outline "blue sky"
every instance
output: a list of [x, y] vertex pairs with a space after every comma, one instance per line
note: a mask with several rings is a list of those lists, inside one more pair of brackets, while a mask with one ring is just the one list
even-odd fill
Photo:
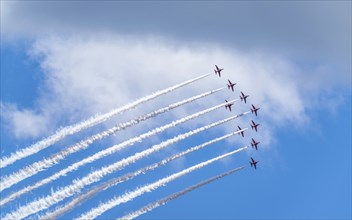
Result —
[[[97, 132], [175, 102], [225, 85], [228, 78], [239, 84], [235, 93], [223, 91], [139, 124], [93, 144], [87, 149], [67, 157], [64, 161], [1, 192], [3, 198], [105, 148], [169, 122], [237, 97], [240, 89], [250, 94], [250, 102], [261, 107], [257, 121], [262, 125], [258, 133], [248, 132], [245, 140], [236, 136], [187, 156], [168, 165], [107, 190], [61, 217], [68, 219], [76, 217], [112, 197], [159, 179], [165, 176], [247, 144], [252, 136], [261, 141], [259, 150], [242, 152], [176, 180], [167, 185], [104, 213], [100, 218], [113, 219], [210, 177], [242, 165], [248, 165], [250, 155], [260, 161], [256, 172], [249, 167], [177, 199], [140, 217], [143, 218], [164, 218], [297, 219], [351, 219], [351, 5], [351, 1], [245, 2], [240, 1], [202, 2], [131, 2], [97, 1], [85, 2], [1, 1], [1, 157], [7, 156], [52, 134], [61, 127], [76, 123], [98, 113], [103, 113], [156, 91], [212, 71], [213, 65], [218, 64], [225, 68], [222, 78], [212, 76], [141, 105], [106, 122], [68, 137], [40, 152], [0, 170], [2, 178], [24, 166], [47, 157]], [[29, 193], [2, 207], [2, 213], [8, 213], [36, 198], [46, 195], [97, 169], [179, 134], [247, 110], [250, 104], [236, 103], [233, 113], [220, 109], [157, 135], [120, 152], [99, 160]], [[250, 115], [215, 128], [173, 145], [120, 171], [107, 176], [95, 185], [134, 170], [191, 147], [235, 130], [237, 124], [245, 128], [254, 116]]]

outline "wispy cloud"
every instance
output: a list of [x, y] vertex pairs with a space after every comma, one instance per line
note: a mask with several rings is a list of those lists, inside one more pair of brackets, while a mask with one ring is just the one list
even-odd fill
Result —
[[[172, 85], [194, 76], [211, 72], [214, 64], [218, 64], [225, 68], [223, 78], [214, 77], [191, 87], [182, 90], [177, 94], [199, 93], [207, 89], [225, 85], [227, 78], [239, 83], [235, 93], [229, 93], [229, 98], [233, 94], [238, 94], [240, 89], [252, 95], [250, 101], [262, 107], [261, 112], [267, 120], [278, 126], [285, 123], [304, 123], [307, 119], [304, 100], [294, 75], [297, 67], [284, 58], [267, 54], [247, 54], [210, 44], [200, 45], [183, 45], [160, 38], [131, 38], [120, 36], [108, 35], [103, 37], [61, 38], [48, 38], [37, 41], [31, 51], [31, 56], [39, 60], [46, 78], [45, 82], [46, 92], [41, 94], [38, 98], [40, 104], [34, 109], [22, 109], [3, 107], [6, 113], [8, 125], [12, 126], [12, 131], [17, 133], [18, 137], [39, 136], [46, 130], [48, 124], [52, 125], [61, 126], [59, 118], [65, 118], [72, 122], [76, 122], [98, 112], [105, 112], [116, 107], [156, 90], [155, 88], [164, 88], [165, 84]], [[41, 119], [43, 123], [38, 123], [37, 132], [33, 134], [33, 131], [20, 128], [21, 124], [17, 123], [16, 115], [26, 114], [26, 120], [31, 121]], [[215, 100], [222, 100], [223, 96], [210, 100], [211, 104], [215, 104]], [[196, 108], [201, 109], [210, 102], [199, 104]], [[184, 109], [185, 113], [193, 110], [194, 106]], [[174, 117], [181, 113], [174, 112]], [[157, 99], [156, 103], [164, 102]]]
[[43, 114], [39, 114], [31, 109], [26, 109], [20, 110], [15, 104], [1, 103], [0, 108], [1, 106], [1, 116], [5, 123], [9, 127], [16, 138], [32, 138], [36, 137], [45, 133], [45, 128], [48, 128], [49, 126], [47, 123], [49, 122], [47, 117]]

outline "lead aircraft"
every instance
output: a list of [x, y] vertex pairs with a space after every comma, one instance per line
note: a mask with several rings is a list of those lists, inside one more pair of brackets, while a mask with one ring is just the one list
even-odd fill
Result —
[[215, 64], [215, 68], [214, 71], [216, 76], [218, 73], [219, 77], [221, 77], [221, 71], [225, 69], [221, 68], [220, 68], [216, 65]]

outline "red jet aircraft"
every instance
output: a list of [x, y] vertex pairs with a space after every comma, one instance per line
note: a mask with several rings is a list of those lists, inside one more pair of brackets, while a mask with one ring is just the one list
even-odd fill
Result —
[[[242, 135], [243, 138], [244, 136], [244, 131], [242, 131], [237, 134]], [[238, 126], [238, 131], [242, 130], [240, 126]]]
[[241, 101], [243, 101], [243, 99], [246, 104], [246, 99], [250, 96], [248, 95], [244, 95], [244, 94], [241, 90], [241, 94], [240, 97]]
[[257, 127], [261, 124], [257, 124], [252, 120], [251, 119], [252, 124], [251, 125], [252, 131], [254, 128], [257, 133]]
[[252, 108], [251, 109], [252, 115], [254, 112], [257, 117], [257, 111], [261, 108], [256, 108], [252, 103]]
[[215, 67], [217, 69], [214, 69], [215, 75], [218, 74], [219, 76], [220, 78], [221, 76], [221, 72], [223, 69], [224, 68], [219, 68], [216, 64]]
[[257, 151], [257, 145], [261, 142], [256, 142], [252, 137], [252, 142], [251, 143], [252, 149], [254, 146]]
[[227, 102], [228, 104], [225, 105], [225, 107], [227, 110], [228, 108], [231, 113], [231, 106], [234, 104], [232, 103], [228, 103], [227, 99], [226, 101], [225, 99], [226, 104]]
[[233, 83], [229, 80], [228, 81], [228, 82], [227, 86], [229, 90], [231, 88], [232, 91], [234, 91], [234, 86], [238, 83]]
[[250, 162], [251, 168], [253, 165], [256, 170], [256, 164], [260, 161], [255, 161], [251, 156], [251, 161]]

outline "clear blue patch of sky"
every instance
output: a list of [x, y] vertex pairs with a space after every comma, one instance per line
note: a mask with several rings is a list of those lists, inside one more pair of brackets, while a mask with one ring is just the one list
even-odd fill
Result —
[[41, 69], [39, 64], [36, 59], [31, 58], [28, 54], [29, 49], [31, 48], [32, 42], [28, 41], [17, 41], [12, 43], [1, 43], [1, 101], [4, 103], [15, 103], [20, 108], [33, 108], [39, 90], [43, 84], [44, 77]]

